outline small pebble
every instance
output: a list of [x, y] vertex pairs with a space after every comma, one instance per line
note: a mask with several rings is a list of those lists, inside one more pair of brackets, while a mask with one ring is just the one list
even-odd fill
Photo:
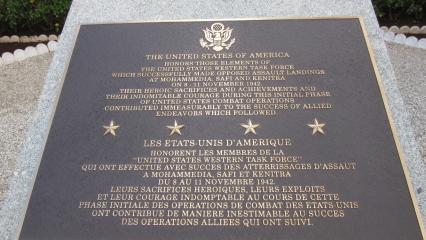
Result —
[[10, 41], [11, 43], [15, 43], [19, 42], [19, 37], [16, 35], [14, 35], [10, 37]]
[[49, 41], [47, 45], [50, 51], [52, 52], [56, 50], [57, 48], [58, 43], [55, 41]]
[[15, 61], [14, 56], [13, 54], [9, 52], [6, 52], [2, 54], [2, 59], [4, 64], [9, 64], [14, 62]]
[[24, 51], [25, 51], [28, 57], [32, 57], [37, 55], [38, 53], [37, 54], [37, 49], [35, 47], [29, 46], [27, 47], [26, 47]]
[[49, 35], [49, 41], [57, 41], [58, 39], [58, 37], [57, 36], [52, 34], [53, 35]]
[[36, 47], [38, 54], [42, 54], [50, 52], [49, 51], [48, 47], [44, 44], [43, 43], [39, 43]]
[[406, 40], [406, 36], [403, 34], [397, 34], [395, 37], [394, 41], [397, 43], [404, 44], [405, 40]]
[[31, 36], [30, 37], [30, 41], [33, 42], [39, 42], [39, 40], [38, 36], [33, 36], [35, 35]]
[[25, 36], [21, 36], [20, 38], [20, 42], [25, 43], [26, 43], [30, 42], [30, 38], [29, 37], [24, 35]]
[[418, 39], [416, 37], [412, 36], [409, 37], [405, 40], [405, 44], [409, 46], [416, 47], [417, 47], [418, 41]]
[[388, 29], [391, 31], [395, 33], [397, 33], [401, 30], [396, 26], [392, 26]]
[[412, 26], [410, 29], [410, 33], [415, 34], [421, 33], [420, 32], [420, 27], [418, 26]]
[[1, 37], [0, 38], [0, 43], [6, 43], [10, 42], [10, 37], [8, 36], [3, 36]]
[[389, 31], [390, 32], [386, 32], [384, 35], [384, 40], [389, 41], [393, 41], [395, 37], [395, 34], [393, 32]]
[[27, 56], [24, 50], [20, 49], [16, 49], [18, 50], [15, 50], [13, 56], [14, 54], [15, 60], [16, 61], [21, 61], [27, 58]]
[[419, 40], [417, 44], [417, 47], [421, 48], [426, 49], [426, 38], [423, 38]]
[[43, 34], [38, 37], [38, 38], [40, 42], [44, 42], [49, 40], [47, 36]]
[[400, 29], [400, 33], [409, 33], [410, 31], [410, 27], [408, 26], [402, 26]]

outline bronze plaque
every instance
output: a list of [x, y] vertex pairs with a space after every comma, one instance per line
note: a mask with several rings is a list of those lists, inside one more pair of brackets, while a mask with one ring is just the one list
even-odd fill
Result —
[[331, 240], [422, 239], [422, 226], [415, 199], [405, 174], [406, 170], [387, 110], [386, 102], [361, 18], [343, 18], [180, 21], [90, 25], [81, 25], [71, 58], [20, 235], [20, 239], [211, 239], [270, 240], [274, 239]]

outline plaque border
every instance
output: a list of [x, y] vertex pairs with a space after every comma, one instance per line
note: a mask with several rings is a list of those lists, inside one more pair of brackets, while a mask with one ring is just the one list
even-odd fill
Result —
[[393, 118], [391, 112], [389, 105], [388, 98], [384, 89], [383, 81], [382, 80], [378, 68], [375, 55], [371, 45], [370, 41], [363, 17], [359, 15], [358, 20], [359, 20], [370, 57], [371, 62], [375, 73], [377, 82], [379, 87], [382, 99], [386, 112], [391, 129], [393, 137], [397, 150], [404, 174], [409, 190], [416, 214], [422, 237], [426, 240], [426, 234], [424, 226], [424, 222], [419, 208], [419, 204], [413, 188], [413, 184], [412, 179], [410, 175], [407, 163], [402, 146], [399, 139]]
[[363, 35], [363, 39], [366, 45], [375, 76], [380, 92], [381, 97], [391, 129], [392, 136], [397, 149], [398, 154], [410, 195], [411, 201], [415, 211], [422, 238], [426, 240], [426, 231], [422, 214], [420, 210], [418, 201], [413, 188], [413, 184], [412, 180], [402, 146], [400, 142], [390, 108], [388, 98], [384, 89], [384, 85], [377, 65], [375, 54], [370, 41], [365, 23], [364, 17], [359, 15], [350, 16], [350, 15], [338, 15], [334, 16], [324, 16], [306, 17], [302, 16], [286, 17], [263, 17], [241, 18], [228, 18], [206, 19], [170, 19], [148, 20], [135, 20], [120, 22], [111, 22], [87, 23], [83, 22], [74, 27], [75, 34], [71, 41], [72, 45], [71, 53], [67, 56], [65, 67], [57, 87], [60, 91], [56, 95], [53, 104], [52, 111], [49, 117], [49, 129], [43, 143], [43, 149], [36, 167], [37, 169], [32, 177], [31, 187], [31, 191], [25, 200], [24, 208], [20, 217], [18, 229], [14, 235], [19, 239], [27, 212], [30, 200], [33, 192], [36, 179], [51, 129], [54, 116], [57, 110], [59, 99], [62, 93], [63, 88], [63, 84], [68, 74], [69, 66], [72, 58], [75, 52], [75, 47], [80, 31], [81, 26], [88, 25], [114, 25], [123, 24], [146, 23], [165, 23], [194, 22], [229, 21], [259, 21], [282, 20], [325, 20], [348, 19], [358, 19], [359, 24]]

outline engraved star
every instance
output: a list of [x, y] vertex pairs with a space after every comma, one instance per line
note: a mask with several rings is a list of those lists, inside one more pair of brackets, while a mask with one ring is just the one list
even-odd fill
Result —
[[246, 129], [245, 133], [243, 134], [245, 135], [251, 132], [251, 133], [256, 134], [255, 128], [259, 127], [261, 125], [259, 124], [252, 124], [251, 120], [249, 119], [246, 125], [245, 123], [240, 124], [242, 127]]
[[172, 131], [170, 132], [169, 136], [170, 136], [174, 134], [175, 133], [179, 134], [180, 136], [181, 134], [181, 133], [180, 129], [184, 127], [183, 123], [182, 125], [178, 125], [177, 121], [175, 119], [174, 121], [174, 125], [172, 126], [165, 126]]
[[325, 133], [323, 129], [322, 129], [325, 125], [325, 123], [319, 123], [317, 119], [315, 117], [313, 124], [308, 124], [306, 125], [313, 129], [312, 135], [313, 135], [318, 132], [319, 132], [324, 135]]
[[119, 125], [115, 125], [113, 120], [112, 119], [109, 125], [110, 126], [103, 126], [103, 128], [107, 130], [105, 131], [104, 135], [110, 134], [114, 136], [116, 136], [116, 134], [115, 130], [116, 130], [120, 127]]

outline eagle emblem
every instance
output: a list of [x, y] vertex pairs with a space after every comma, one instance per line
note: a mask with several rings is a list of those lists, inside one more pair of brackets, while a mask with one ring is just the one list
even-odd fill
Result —
[[[233, 29], [227, 27], [226, 30], [224, 24], [220, 23], [213, 23], [210, 28], [211, 29], [207, 28], [203, 30], [205, 39], [201, 38], [200, 41], [200, 45], [204, 48], [210, 49], [211, 48], [215, 51], [220, 51], [224, 49], [224, 48], [228, 50], [235, 42], [235, 38], [234, 38], [230, 40], [232, 33]], [[229, 40], [231, 42], [227, 43]]]

